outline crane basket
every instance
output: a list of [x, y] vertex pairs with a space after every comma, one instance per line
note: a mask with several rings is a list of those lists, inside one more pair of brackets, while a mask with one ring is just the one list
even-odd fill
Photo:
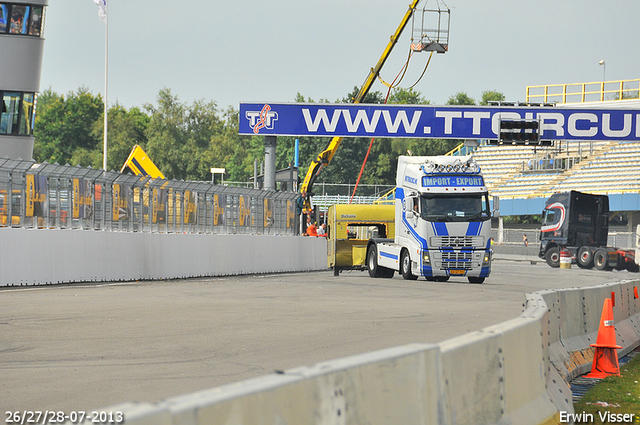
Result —
[[435, 7], [430, 7], [428, 1], [421, 10], [415, 9], [412, 20], [412, 30], [411, 49], [416, 52], [429, 51], [434, 51], [438, 53], [444, 53], [448, 50], [450, 23], [450, 10], [442, 0], [435, 0]]

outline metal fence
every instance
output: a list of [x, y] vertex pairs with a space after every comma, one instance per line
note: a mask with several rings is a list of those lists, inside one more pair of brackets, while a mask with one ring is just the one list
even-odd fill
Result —
[[4, 158], [0, 160], [0, 227], [91, 229], [97, 230], [135, 232], [237, 234], [294, 235], [299, 233], [299, 216], [296, 209], [297, 193], [260, 190], [198, 182], [155, 179], [93, 169]]
[[[502, 244], [509, 244], [524, 245], [524, 240], [523, 236], [526, 236], [529, 246], [535, 246], [540, 244], [540, 229], [524, 228], [508, 228], [504, 227], [502, 233]], [[610, 229], [608, 239], [607, 246], [627, 249], [631, 249], [635, 248], [635, 234], [632, 232], [624, 231], [620, 228]], [[500, 236], [499, 229], [492, 228], [492, 236], [495, 241], [500, 241]]]

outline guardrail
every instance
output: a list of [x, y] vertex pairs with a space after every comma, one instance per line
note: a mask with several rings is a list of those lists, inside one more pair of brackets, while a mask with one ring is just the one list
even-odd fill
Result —
[[593, 287], [539, 292], [527, 295], [524, 312], [515, 319], [436, 344], [413, 344], [317, 364], [169, 399], [159, 403], [129, 403], [102, 410], [123, 412], [127, 424], [189, 425], [219, 423], [294, 423], [298, 424], [397, 423], [418, 423], [432, 425], [474, 424], [478, 425], [516, 423], [520, 425], [560, 424], [560, 418], [574, 412], [568, 380], [587, 371], [593, 358], [594, 348], [604, 299], [613, 296], [618, 343], [624, 347], [618, 355], [624, 355], [640, 344], [640, 301], [633, 296], [640, 281], [625, 281]]
[[548, 103], [552, 102], [565, 103], [579, 103], [612, 100], [637, 99], [639, 96], [639, 89], [640, 79], [631, 79], [581, 83], [526, 86], [526, 102], [539, 102]]
[[380, 197], [376, 196], [354, 196], [352, 197], [348, 195], [317, 195], [313, 197], [313, 204], [318, 207], [319, 211], [327, 211], [330, 206], [337, 204], [372, 204]]
[[9, 227], [71, 229], [87, 229], [129, 232], [294, 235], [299, 233], [299, 216], [295, 203], [300, 195], [293, 192], [280, 192], [216, 185], [205, 182], [197, 182], [155, 179], [93, 169], [4, 158], [0, 160], [0, 227]]

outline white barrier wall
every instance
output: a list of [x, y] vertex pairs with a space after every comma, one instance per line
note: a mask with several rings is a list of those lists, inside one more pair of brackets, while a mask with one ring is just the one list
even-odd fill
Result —
[[123, 412], [127, 424], [140, 425], [270, 424], [370, 424], [480, 425], [497, 424], [539, 425], [560, 424], [559, 412], [573, 413], [572, 395], [567, 381], [581, 369], [589, 369], [593, 356], [593, 349], [604, 301], [614, 293], [617, 342], [626, 348], [618, 351], [621, 355], [640, 344], [640, 301], [633, 296], [640, 281], [628, 281], [592, 287], [542, 292], [527, 295], [525, 312], [515, 319], [436, 344], [414, 344], [321, 363], [174, 398], [156, 404], [131, 403], [111, 407], [103, 410]]
[[139, 233], [74, 230], [57, 230], [0, 228], [0, 286], [12, 286], [94, 281], [102, 282], [232, 275], [243, 274], [321, 270], [327, 269], [326, 256], [326, 241], [322, 238], [291, 236]]

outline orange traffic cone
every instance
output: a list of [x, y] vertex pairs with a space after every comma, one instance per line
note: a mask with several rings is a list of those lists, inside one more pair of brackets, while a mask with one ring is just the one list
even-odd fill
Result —
[[600, 379], [612, 375], [620, 376], [618, 357], [616, 350], [623, 348], [616, 344], [614, 321], [612, 304], [612, 300], [607, 298], [604, 303], [597, 338], [596, 344], [591, 344], [591, 346], [596, 348], [591, 371], [592, 372], [584, 376], [590, 378], [596, 378]]

